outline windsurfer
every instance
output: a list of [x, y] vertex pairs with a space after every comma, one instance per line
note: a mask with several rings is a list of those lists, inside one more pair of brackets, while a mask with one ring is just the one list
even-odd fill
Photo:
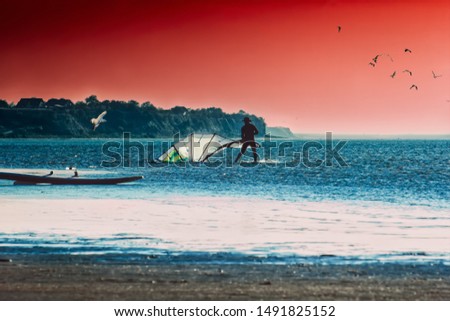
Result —
[[255, 137], [253, 137], [259, 133], [256, 127], [252, 124], [251, 125], [251, 121], [249, 117], [245, 117], [243, 121], [244, 121], [244, 125], [241, 129], [241, 141], [243, 144], [239, 153], [235, 161], [235, 163], [237, 163], [245, 152], [246, 150], [249, 146], [252, 148], [254, 161], [256, 164], [258, 157], [256, 150], [257, 145], [255, 141]]

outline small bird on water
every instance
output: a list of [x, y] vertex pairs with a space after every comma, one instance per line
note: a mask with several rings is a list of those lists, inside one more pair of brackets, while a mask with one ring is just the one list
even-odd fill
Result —
[[396, 74], [396, 71], [395, 71], [389, 76], [392, 78], [394, 78]]

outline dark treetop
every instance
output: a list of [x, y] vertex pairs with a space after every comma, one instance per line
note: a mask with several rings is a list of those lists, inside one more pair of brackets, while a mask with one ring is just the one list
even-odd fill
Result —
[[[170, 137], [179, 132], [182, 136], [193, 132], [198, 133], [216, 133], [228, 137], [240, 137], [243, 117], [248, 116], [260, 131], [260, 136], [264, 136], [266, 125], [263, 118], [248, 114], [242, 111], [232, 114], [225, 113], [219, 108], [214, 107], [201, 109], [194, 109], [178, 106], [168, 109], [161, 109], [148, 102], [140, 104], [132, 100], [127, 102], [111, 100], [99, 101], [96, 96], [90, 96], [84, 101], [74, 103], [67, 99], [62, 98], [58, 99], [54, 98], [45, 101], [40, 98], [23, 98], [15, 105], [0, 99], [0, 138], [17, 138], [62, 137], [86, 138], [93, 137], [121, 137], [123, 132], [130, 132], [133, 137], [157, 138]], [[108, 111], [104, 118], [108, 121], [102, 124], [93, 132], [91, 120], [104, 111]]]

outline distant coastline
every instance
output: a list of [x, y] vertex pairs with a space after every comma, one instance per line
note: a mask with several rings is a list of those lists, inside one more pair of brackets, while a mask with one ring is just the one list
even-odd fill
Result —
[[[409, 134], [382, 134], [378, 135], [374, 134], [353, 134], [333, 133], [333, 139], [356, 140], [450, 140], [450, 134]], [[295, 133], [294, 136], [299, 139], [308, 140], [319, 140], [324, 139], [326, 133]]]
[[[127, 102], [123, 101], [109, 100], [99, 101], [96, 96], [89, 96], [84, 101], [74, 102], [64, 98], [44, 100], [40, 98], [23, 98], [16, 104], [10, 104], [0, 98], [0, 138], [99, 138], [122, 137], [124, 132], [129, 132], [134, 138], [164, 138], [171, 137], [179, 132], [181, 136], [194, 132], [199, 133], [216, 133], [228, 137], [238, 137], [243, 124], [242, 119], [246, 116], [250, 117], [262, 136], [266, 133], [266, 123], [262, 117], [255, 115], [249, 114], [242, 110], [237, 113], [227, 113], [216, 107], [193, 109], [182, 106], [176, 106], [170, 109], [158, 108], [149, 102], [139, 103], [133, 100]], [[91, 120], [104, 111], [108, 112], [104, 118], [108, 121], [93, 132]]]

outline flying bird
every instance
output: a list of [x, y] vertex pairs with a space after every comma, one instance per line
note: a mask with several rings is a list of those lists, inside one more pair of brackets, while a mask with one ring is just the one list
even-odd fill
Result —
[[435, 71], [432, 71], [433, 77], [434, 78], [442, 77], [442, 75], [437, 75], [433, 72]]
[[412, 72], [409, 70], [406, 69], [402, 72], [406, 72], [409, 73], [410, 76], [412, 76]]
[[396, 74], [396, 71], [395, 71], [389, 76], [392, 78], [394, 78]]
[[377, 55], [372, 59], [374, 63], [377, 63], [378, 58], [382, 55], [380, 54], [378, 55]]
[[410, 49], [406, 48], [404, 50], [405, 53], [412, 53], [412, 51]]
[[106, 122], [106, 119], [105, 121], [104, 117], [107, 113], [107, 111], [105, 111], [101, 113], [97, 118], [93, 118], [92, 117], [91, 122], [93, 125], [93, 130], [95, 131], [96, 128], [102, 123]]
[[414, 83], [410, 88], [410, 89], [414, 89], [418, 90], [418, 88]]
[[369, 62], [369, 65], [373, 67], [375, 67], [375, 63], [371, 62]]
[[342, 28], [341, 27], [340, 25], [337, 26], [338, 32], [340, 32]]
[[390, 54], [386, 54], [386, 56], [390, 58], [391, 62], [393, 62], [394, 61], [391, 55]]

